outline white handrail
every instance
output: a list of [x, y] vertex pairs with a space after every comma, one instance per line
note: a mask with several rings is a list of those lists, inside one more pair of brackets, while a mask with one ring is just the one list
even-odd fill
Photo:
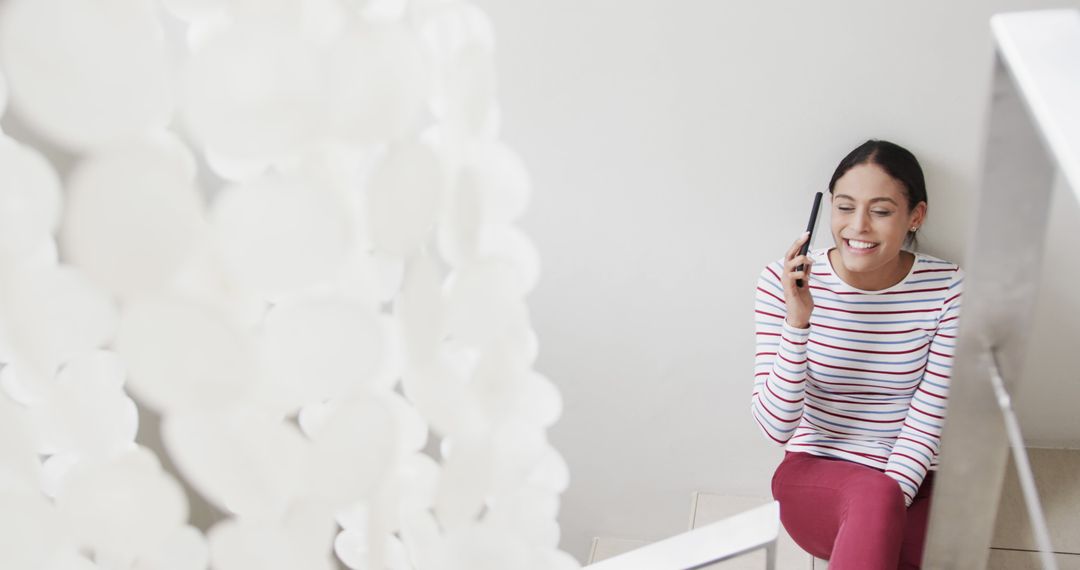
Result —
[[[1033, 521], [1044, 561], [1051, 553], [1031, 479], [1007, 396], [995, 388], [1023, 389], [1022, 373], [1042, 272], [1048, 216], [1053, 188], [1063, 181], [1080, 199], [1080, 11], [1072, 9], [999, 14], [990, 19], [997, 53], [983, 160], [981, 188], [965, 268], [964, 316], [959, 323], [946, 423], [942, 434], [940, 459], [923, 565], [932, 568], [983, 570], [987, 565], [998, 512], [998, 496], [1006, 472], [1010, 439]], [[987, 347], [993, 347], [993, 361], [989, 376], [985, 359]], [[1008, 271], [1002, 271], [1001, 259], [1009, 260]]]
[[1015, 81], [1046, 145], [1048, 152], [1054, 159], [1069, 185], [1080, 200], [1080, 86], [1080, 10], [1064, 9], [1001, 14], [991, 17], [991, 27], [999, 52]]
[[775, 564], [775, 545], [779, 532], [779, 504], [775, 501], [762, 506], [725, 519], [587, 566], [591, 570], [691, 570], [764, 548], [767, 553], [767, 569], [772, 570]]
[[1011, 403], [1011, 398], [1006, 389], [997, 361], [996, 353], [991, 349], [989, 352], [991, 380], [999, 406], [1002, 411], [1020, 484], [1039, 552], [1043, 570], [1057, 570], [1057, 564], [1054, 558], [1047, 523], [1036, 488], [1033, 474], [1017, 418]]

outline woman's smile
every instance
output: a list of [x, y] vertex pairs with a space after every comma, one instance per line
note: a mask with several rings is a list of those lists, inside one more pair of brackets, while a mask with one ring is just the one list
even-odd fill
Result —
[[852, 253], [856, 255], [864, 255], [876, 252], [879, 242], [874, 242], [845, 238], [843, 242], [847, 249]]

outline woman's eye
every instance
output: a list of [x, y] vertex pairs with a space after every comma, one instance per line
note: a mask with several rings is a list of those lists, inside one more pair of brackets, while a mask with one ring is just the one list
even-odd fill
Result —
[[872, 213], [876, 215], [883, 216], [887, 216], [891, 214], [892, 213], [891, 211], [883, 210], [872, 210]]
[[854, 208], [850, 206], [840, 206], [839, 205], [838, 210], [842, 212], [850, 212], [854, 210]]

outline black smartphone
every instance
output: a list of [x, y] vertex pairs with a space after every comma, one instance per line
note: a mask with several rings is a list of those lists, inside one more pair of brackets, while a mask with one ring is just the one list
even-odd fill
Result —
[[[823, 192], [816, 192], [809, 220], [807, 226], [808, 237], [805, 243], [801, 246], [799, 255], [807, 255], [811, 242], [813, 238], [813, 233], [818, 216], [820, 206], [823, 196]], [[804, 284], [802, 279], [796, 279], [796, 286], [802, 288]], [[805, 266], [801, 264], [796, 267], [796, 271], [803, 271]]]

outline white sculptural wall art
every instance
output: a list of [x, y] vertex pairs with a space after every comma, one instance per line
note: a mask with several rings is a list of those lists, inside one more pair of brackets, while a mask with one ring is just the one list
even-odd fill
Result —
[[[531, 192], [523, 161], [499, 139], [491, 25], [478, 7], [453, 0], [7, 0], [0, 2], [0, 108], [8, 134], [0, 135], [0, 565], [2, 569], [215, 570], [352, 568], [403, 570], [563, 569], [579, 565], [559, 549], [558, 500], [568, 482], [566, 464], [544, 435], [562, 411], [556, 387], [533, 368], [538, 349], [525, 299], [539, 277], [538, 253], [516, 224]], [[183, 481], [226, 516], [205, 530], [191, 526], [185, 490], [155, 451], [137, 443], [140, 406], [159, 418], [164, 451]]]

